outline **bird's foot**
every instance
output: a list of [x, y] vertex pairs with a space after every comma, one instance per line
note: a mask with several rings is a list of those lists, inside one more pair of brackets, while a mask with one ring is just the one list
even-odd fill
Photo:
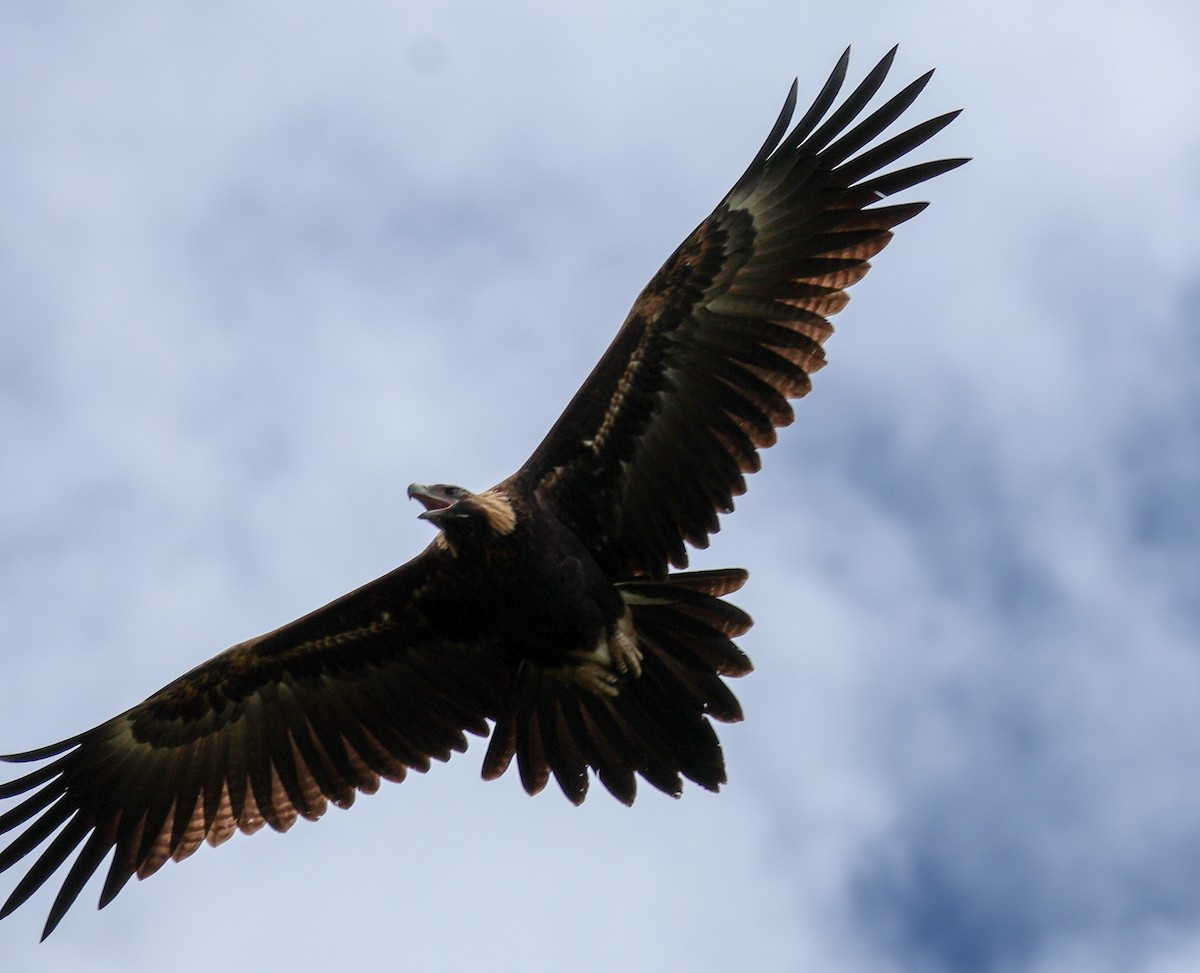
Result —
[[643, 655], [632, 636], [621, 627], [608, 637], [602, 637], [592, 651], [571, 653], [574, 663], [568, 668], [569, 678], [582, 688], [601, 696], [616, 697], [619, 693], [618, 685], [622, 677], [640, 678], [642, 671]]
[[609, 668], [602, 663], [594, 659], [586, 658], [572, 668], [572, 678], [580, 687], [597, 695], [614, 697], [618, 696], [617, 677]]
[[612, 665], [619, 673], [628, 674], [634, 678], [640, 678], [642, 671], [642, 664], [643, 655], [634, 640], [627, 635], [619, 628], [609, 643]]

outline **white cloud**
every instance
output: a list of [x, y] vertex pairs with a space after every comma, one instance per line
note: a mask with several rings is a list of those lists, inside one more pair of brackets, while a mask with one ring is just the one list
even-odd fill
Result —
[[0, 16], [0, 427], [5, 505], [0, 510], [0, 750], [33, 747], [105, 718], [224, 646], [303, 612], [415, 553], [430, 536], [402, 500], [409, 479], [491, 483], [521, 463], [604, 347], [641, 284], [732, 181], [760, 142], [794, 73], [810, 95], [849, 40], [856, 76], [899, 40], [898, 81], [941, 67], [914, 114], [968, 108], [931, 151], [978, 158], [918, 193], [935, 205], [897, 236], [840, 320], [828, 368], [702, 564], [746, 564], [754, 575], [740, 600], [760, 621], [745, 643], [760, 668], [737, 688], [749, 720], [723, 732], [732, 783], [720, 796], [645, 797], [629, 812], [598, 794], [581, 809], [476, 780], [481, 748], [285, 838], [256, 837], [171, 867], [94, 916], [85, 898], [46, 945], [34, 945], [50, 897], [43, 895], [0, 925], [5, 956], [22, 969], [198, 969], [219, 955], [249, 963], [404, 962], [414, 968], [722, 968], [855, 970], [1186, 969], [1200, 922], [1195, 876], [1195, 578], [1197, 234], [1197, 15], [1185, 3], [1144, 5], [1136, 17], [1080, 4], [979, 10], [934, 1], [847, 14], [779, 4], [569, 7], [359, 4], [111, 5], [102, 11], [10, 4]]

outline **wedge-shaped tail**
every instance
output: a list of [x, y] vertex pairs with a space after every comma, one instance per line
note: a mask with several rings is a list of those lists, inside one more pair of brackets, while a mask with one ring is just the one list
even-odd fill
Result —
[[713, 791], [726, 781], [723, 754], [709, 717], [722, 722], [741, 721], [742, 709], [722, 678], [746, 675], [754, 667], [732, 640], [750, 629], [751, 618], [721, 597], [740, 588], [748, 576], [741, 568], [673, 574], [661, 581], [637, 580], [617, 585], [628, 609], [642, 658], [640, 677], [624, 676], [616, 683], [614, 695], [593, 692], [574, 681], [568, 668], [547, 668], [526, 662], [518, 678], [513, 709], [497, 722], [484, 763], [483, 776], [490, 780], [503, 774], [515, 754], [522, 784], [531, 795], [542, 791], [552, 773], [566, 796], [577, 805], [587, 796], [589, 766], [618, 801], [631, 805], [636, 795], [637, 774], [665, 793], [679, 796], [683, 777]]

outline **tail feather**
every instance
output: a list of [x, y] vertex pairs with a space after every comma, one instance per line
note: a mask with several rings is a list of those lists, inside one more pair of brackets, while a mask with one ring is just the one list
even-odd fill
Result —
[[744, 569], [734, 568], [732, 569], [702, 570], [671, 574], [663, 582], [635, 581], [626, 582], [624, 587], [651, 587], [657, 584], [671, 589], [676, 592], [683, 590], [700, 592], [718, 598], [737, 591], [743, 586], [748, 578], [748, 572]]
[[543, 697], [538, 711], [548, 760], [554, 775], [565, 795], [572, 803], [578, 805], [584, 800], [588, 787], [588, 761], [583, 744], [586, 739], [577, 719], [571, 720], [568, 713], [578, 717], [578, 708], [565, 705], [562, 697]]
[[666, 651], [673, 652], [675, 646], [682, 645], [720, 676], [739, 677], [747, 674], [754, 669], [749, 659], [714, 622], [697, 618], [683, 607], [644, 606], [640, 612], [634, 607], [633, 613], [639, 633], [653, 642], [667, 647]]
[[[686, 691], [692, 702], [697, 705], [710, 717], [721, 722], [739, 722], [744, 718], [739, 702], [721, 677], [722, 671], [707, 663], [684, 642], [665, 632], [657, 632], [653, 636], [643, 635], [640, 643], [649, 651]], [[651, 666], [651, 672], [658, 667]]]
[[713, 791], [726, 781], [722, 751], [710, 719], [733, 723], [743, 718], [740, 705], [721, 677], [738, 677], [753, 670], [749, 660], [730, 639], [744, 633], [753, 623], [745, 613], [720, 598], [740, 587], [747, 577], [743, 570], [676, 573], [661, 580], [632, 580], [619, 584], [643, 658], [641, 675], [621, 674], [612, 695], [603, 695], [578, 684], [565, 668], [551, 669], [527, 663], [518, 677], [510, 709], [498, 717], [482, 768], [486, 780], [503, 775], [515, 755], [522, 784], [529, 794], [541, 792], [552, 775], [569, 800], [578, 805], [586, 797], [590, 768], [615, 798], [630, 805], [636, 796], [636, 775], [673, 797], [681, 794], [683, 777]]

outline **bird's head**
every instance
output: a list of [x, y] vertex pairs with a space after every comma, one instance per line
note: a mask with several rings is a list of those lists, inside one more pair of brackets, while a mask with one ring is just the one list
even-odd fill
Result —
[[511, 534], [516, 525], [516, 515], [510, 498], [503, 492], [494, 488], [478, 495], [458, 486], [443, 484], [426, 485], [415, 483], [408, 486], [408, 497], [417, 499], [426, 509], [418, 516], [435, 524], [449, 537], [457, 538], [499, 536]]

